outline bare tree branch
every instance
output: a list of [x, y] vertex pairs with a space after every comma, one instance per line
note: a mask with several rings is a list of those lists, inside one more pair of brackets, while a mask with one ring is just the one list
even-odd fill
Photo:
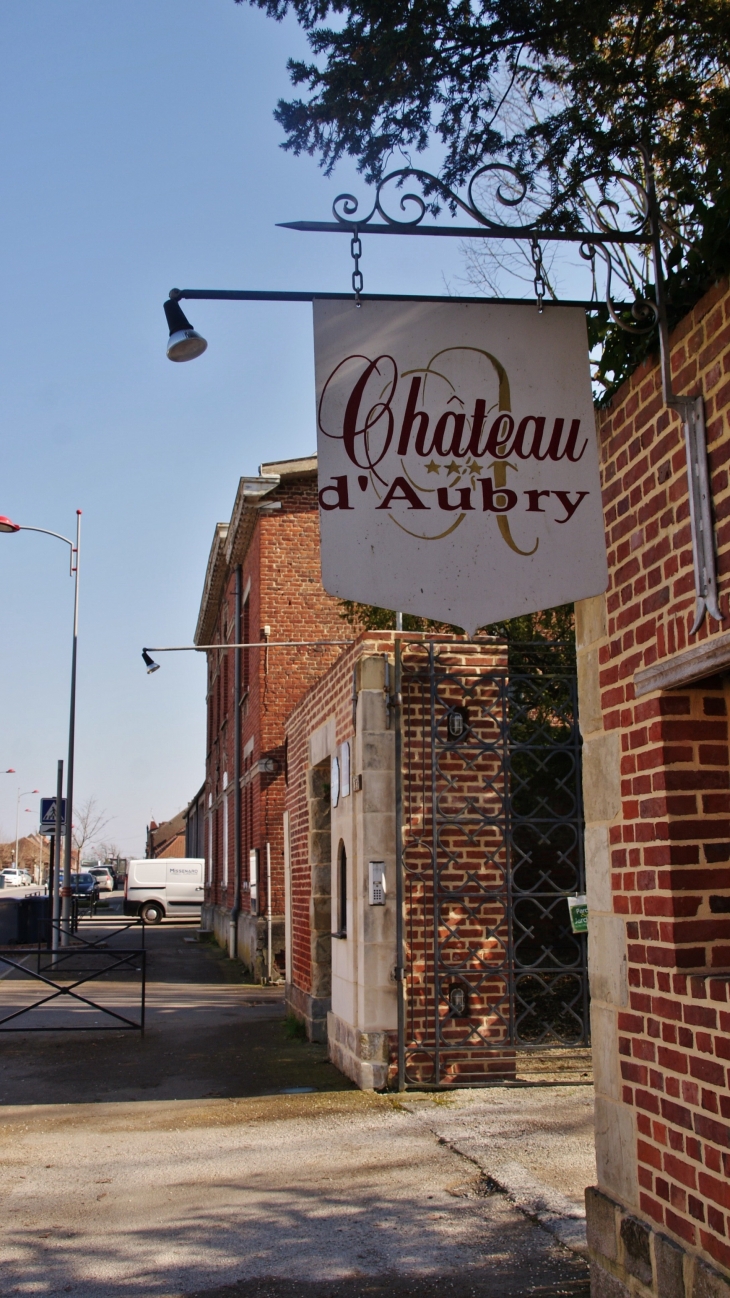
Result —
[[73, 825], [73, 843], [78, 855], [78, 861], [81, 862], [84, 848], [88, 843], [90, 847], [94, 840], [110, 822], [111, 818], [107, 816], [105, 811], [99, 808], [95, 796], [91, 795], [85, 802], [74, 808]]

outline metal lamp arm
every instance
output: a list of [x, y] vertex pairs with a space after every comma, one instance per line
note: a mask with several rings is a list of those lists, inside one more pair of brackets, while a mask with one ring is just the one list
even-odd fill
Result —
[[70, 546], [70, 575], [73, 575], [75, 570], [73, 560], [76, 550], [73, 541], [63, 535], [47, 529], [24, 525], [20, 525], [19, 530], [26, 530], [51, 536], [61, 540]]

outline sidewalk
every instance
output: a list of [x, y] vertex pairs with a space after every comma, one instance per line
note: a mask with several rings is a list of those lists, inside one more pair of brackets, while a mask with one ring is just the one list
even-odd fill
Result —
[[[145, 932], [148, 963], [146, 1031], [144, 1037], [133, 1031], [21, 1032], [3, 1036], [0, 1047], [0, 1104], [88, 1103], [145, 1099], [187, 1099], [268, 1094], [286, 1087], [305, 1087], [317, 1090], [352, 1089], [352, 1085], [328, 1062], [324, 1047], [288, 1039], [283, 1029], [283, 989], [245, 983], [240, 965], [227, 959], [216, 946], [194, 942], [195, 924], [167, 924]], [[134, 1013], [140, 999], [134, 977], [123, 982], [113, 978], [83, 984], [79, 991], [102, 1004]], [[14, 974], [0, 982], [0, 1016], [47, 993], [42, 984]], [[67, 1008], [64, 997], [57, 1009], [38, 1011], [18, 1022], [43, 1024], [54, 1013], [65, 1026], [78, 1014], [83, 1022], [104, 1026], [104, 1016], [88, 1010]], [[124, 943], [138, 942], [141, 934], [133, 932]], [[92, 935], [104, 937], [104, 925], [98, 925]]]

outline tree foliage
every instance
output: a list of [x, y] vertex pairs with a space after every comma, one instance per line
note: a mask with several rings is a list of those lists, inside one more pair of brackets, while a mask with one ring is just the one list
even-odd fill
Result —
[[[313, 59], [289, 61], [291, 79], [305, 94], [279, 103], [275, 113], [286, 134], [285, 148], [318, 156], [327, 173], [345, 156], [353, 157], [369, 182], [378, 181], [395, 158], [407, 161], [435, 143], [442, 154], [441, 179], [452, 188], [462, 186], [477, 166], [499, 160], [517, 167], [528, 177], [528, 192], [548, 198], [542, 225], [578, 229], [587, 181], [606, 196], [615, 170], [636, 170], [639, 149], [650, 155], [667, 224], [670, 317], [677, 320], [716, 277], [730, 268], [730, 5], [724, 0], [455, 0], [249, 0], [279, 20], [291, 9], [308, 35]], [[602, 380], [612, 391], [654, 342], [625, 336], [606, 316], [595, 321], [592, 340], [603, 346]], [[688, 236], [685, 241], [670, 234], [681, 226]], [[435, 211], [440, 194], [430, 191]]]
[[[510, 667], [538, 668], [546, 666], [573, 670], [575, 665], [575, 637], [573, 604], [566, 605], [498, 622], [481, 628], [479, 634], [496, 636], [508, 644], [508, 660]], [[395, 613], [376, 606], [361, 604], [351, 601], [341, 601], [341, 617], [358, 633], [370, 630], [395, 629]], [[461, 628], [404, 613], [403, 630], [463, 635]]]
[[[605, 174], [640, 143], [651, 150], [658, 171], [673, 177], [672, 191], [680, 202], [717, 189], [730, 143], [730, 95], [728, 89], [730, 9], [723, 0], [537, 0], [290, 0], [254, 0], [279, 20], [291, 7], [308, 34], [315, 61], [289, 61], [292, 81], [310, 90], [309, 98], [279, 103], [277, 116], [287, 132], [287, 148], [318, 154], [328, 170], [344, 155], [355, 157], [369, 180], [378, 179], [394, 151], [423, 151], [435, 136], [446, 147], [442, 176], [449, 185], [461, 184], [486, 157], [506, 158], [525, 169], [545, 168], [554, 180], [555, 198], [578, 193], [588, 175]], [[536, 112], [511, 119], [508, 111], [513, 91]]]

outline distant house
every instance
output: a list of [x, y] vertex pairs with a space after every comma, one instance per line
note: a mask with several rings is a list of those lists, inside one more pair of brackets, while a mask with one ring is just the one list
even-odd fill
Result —
[[206, 784], [203, 785], [182, 813], [185, 825], [185, 857], [190, 858], [203, 858], [205, 854], [205, 824], [206, 820], [205, 799]]
[[186, 854], [186, 808], [171, 819], [158, 825], [155, 821], [151, 821], [147, 828], [146, 851], [146, 858], [183, 858]]

